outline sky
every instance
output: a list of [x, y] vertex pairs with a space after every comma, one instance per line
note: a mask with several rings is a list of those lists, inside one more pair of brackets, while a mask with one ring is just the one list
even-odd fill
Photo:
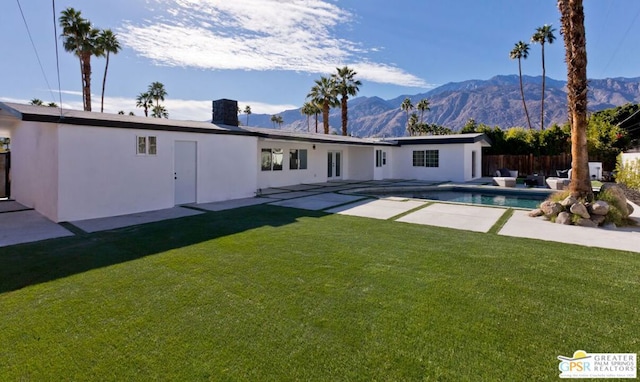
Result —
[[[211, 118], [211, 100], [224, 98], [237, 100], [241, 110], [248, 104], [254, 113], [273, 114], [302, 106], [315, 80], [345, 65], [354, 69], [362, 83], [358, 96], [376, 96], [387, 99], [422, 93], [447, 83], [518, 73], [517, 61], [509, 59], [509, 53], [517, 41], [529, 42], [537, 27], [550, 23], [556, 30], [554, 43], [545, 45], [546, 74], [553, 79], [566, 80], [566, 69], [558, 9], [554, 0], [152, 0], [3, 0], [0, 24], [2, 51], [0, 58], [0, 101], [28, 103], [33, 98], [60, 104], [60, 95], [65, 108], [82, 109], [80, 70], [77, 57], [63, 50], [59, 27], [53, 29], [61, 11], [69, 7], [75, 8], [97, 28], [114, 30], [123, 48], [110, 58], [105, 95], [105, 112], [131, 111], [142, 116], [144, 111], [135, 107], [135, 98], [154, 81], [163, 82], [168, 94], [164, 103], [172, 119], [206, 120]], [[640, 0], [585, 0], [585, 18], [589, 78], [640, 77]], [[92, 110], [100, 110], [100, 96], [105, 60], [93, 57], [92, 62]], [[530, 44], [529, 57], [522, 62], [524, 75], [538, 76], [542, 73], [540, 44]]]

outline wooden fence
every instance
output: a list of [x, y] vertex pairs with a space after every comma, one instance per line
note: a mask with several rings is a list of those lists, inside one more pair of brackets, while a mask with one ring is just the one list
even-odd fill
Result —
[[567, 154], [540, 156], [536, 156], [532, 154], [526, 155], [483, 155], [482, 160], [482, 176], [494, 176], [495, 171], [502, 168], [506, 168], [510, 170], [517, 170], [520, 176], [531, 175], [535, 173], [546, 176], [555, 176], [557, 170], [565, 170], [571, 168], [571, 155]]

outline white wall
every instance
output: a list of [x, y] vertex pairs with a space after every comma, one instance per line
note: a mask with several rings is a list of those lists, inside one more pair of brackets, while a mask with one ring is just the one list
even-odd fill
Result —
[[[60, 133], [60, 192], [58, 221], [69, 221], [134, 213], [173, 207], [175, 199], [174, 176], [174, 153], [175, 141], [197, 141], [197, 161], [196, 200], [201, 203], [253, 196], [256, 189], [255, 168], [257, 139], [253, 137], [97, 127], [62, 125]], [[136, 136], [157, 136], [157, 155], [137, 155], [136, 150]]]
[[[471, 172], [468, 168], [468, 177], [465, 172], [465, 160], [467, 151], [464, 144], [431, 145], [425, 144], [423, 145], [406, 145], [394, 148], [391, 165], [393, 170], [392, 178], [397, 178], [427, 180], [442, 181], [452, 181], [461, 182], [470, 179]], [[413, 167], [413, 150], [439, 150], [439, 167], [435, 168], [429, 167]], [[469, 152], [469, 167], [471, 161]]]
[[347, 155], [345, 156], [347, 160], [346, 163], [347, 164], [344, 179], [355, 180], [374, 180], [375, 162], [375, 151], [373, 146], [350, 146], [346, 151]]
[[[259, 188], [280, 187], [305, 183], [321, 183], [327, 181], [327, 157], [329, 151], [338, 151], [342, 153], [341, 158], [341, 179], [370, 180], [373, 176], [373, 148], [368, 146], [351, 146], [335, 144], [313, 143], [267, 139], [259, 139], [256, 153], [257, 157], [255, 161]], [[278, 171], [261, 171], [260, 155], [263, 148], [268, 149], [283, 149], [284, 154], [283, 169]], [[289, 165], [289, 149], [306, 149], [308, 156], [308, 166], [306, 170], [290, 170]]]
[[54, 124], [44, 124], [36, 122], [22, 122], [13, 125], [10, 133], [11, 141], [11, 198], [28, 207], [33, 208], [51, 220], [58, 221], [58, 213], [57, 203], [59, 194], [58, 181], [58, 127]]

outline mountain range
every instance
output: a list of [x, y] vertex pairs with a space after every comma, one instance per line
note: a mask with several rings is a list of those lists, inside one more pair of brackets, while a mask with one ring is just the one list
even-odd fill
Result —
[[[499, 75], [487, 80], [471, 80], [443, 85], [421, 94], [405, 95], [386, 100], [378, 97], [357, 97], [349, 100], [349, 116], [348, 133], [355, 136], [367, 137], [401, 136], [405, 134], [407, 115], [399, 107], [407, 96], [415, 106], [423, 97], [430, 101], [430, 110], [424, 113], [424, 122], [438, 124], [458, 131], [471, 119], [483, 124], [505, 128], [518, 126], [527, 127], [526, 117], [523, 109], [518, 75]], [[640, 77], [635, 78], [610, 78], [589, 80], [588, 107], [591, 112], [627, 104], [640, 102]], [[562, 124], [567, 121], [566, 81], [555, 80], [547, 77], [545, 87], [545, 128], [555, 123]], [[540, 129], [540, 102], [542, 77], [523, 76], [524, 90], [532, 126]], [[307, 117], [301, 114], [300, 108], [279, 113], [284, 122], [280, 129], [307, 131]], [[250, 114], [249, 119], [249, 126], [273, 127], [270, 114]], [[332, 132], [340, 133], [340, 108], [331, 109], [329, 120]], [[309, 129], [315, 132], [315, 120], [312, 115], [309, 122]], [[318, 117], [318, 131], [322, 132], [322, 115]], [[240, 122], [245, 124], [246, 116], [241, 114]]]

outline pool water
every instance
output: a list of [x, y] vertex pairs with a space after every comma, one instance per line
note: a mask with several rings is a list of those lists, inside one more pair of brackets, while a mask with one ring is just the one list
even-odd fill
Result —
[[415, 191], [405, 191], [392, 194], [395, 196], [409, 197], [413, 198], [473, 204], [533, 209], [537, 208], [541, 202], [545, 200], [549, 195], [545, 193], [518, 193], [514, 192], [504, 193], [495, 193], [487, 191], [465, 190], [433, 190], [423, 191], [417, 190]]

